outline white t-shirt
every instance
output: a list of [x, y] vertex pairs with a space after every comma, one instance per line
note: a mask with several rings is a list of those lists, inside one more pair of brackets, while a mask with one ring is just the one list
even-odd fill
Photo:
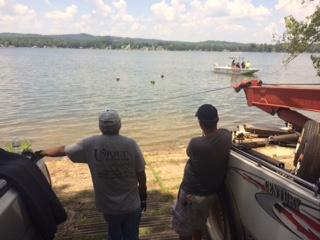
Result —
[[67, 155], [73, 162], [82, 163], [87, 163], [91, 173], [95, 194], [96, 206], [98, 211], [109, 214], [119, 214], [132, 212], [140, 208], [140, 202], [136, 172], [144, 171], [145, 167], [145, 161], [138, 145], [133, 139], [119, 135], [99, 135], [86, 138], [77, 143], [65, 147], [65, 151]]

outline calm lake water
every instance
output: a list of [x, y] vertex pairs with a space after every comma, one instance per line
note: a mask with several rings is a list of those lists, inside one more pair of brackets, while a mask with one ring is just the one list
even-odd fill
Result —
[[[8, 144], [14, 136], [30, 140], [34, 149], [46, 148], [58, 145], [69, 144], [85, 136], [98, 133], [98, 114], [107, 106], [117, 109], [122, 117], [122, 133], [136, 139], [145, 151], [171, 148], [173, 149], [186, 147], [190, 137], [201, 134], [197, 121], [194, 115], [197, 108], [204, 103], [211, 103], [217, 107], [220, 115], [220, 127], [233, 129], [240, 123], [270, 123], [282, 126], [282, 121], [259, 110], [247, 107], [246, 100], [243, 92], [235, 93], [231, 87], [225, 90], [205, 93], [199, 93], [207, 90], [229, 86], [236, 82], [251, 77], [242, 77], [234, 78], [229, 75], [212, 73], [213, 64], [225, 65], [231, 62], [230, 56], [241, 56], [251, 61], [253, 66], [263, 69], [254, 76], [266, 83], [320, 83], [320, 78], [316, 77], [309, 55], [301, 55], [287, 67], [281, 64], [286, 54], [272, 53], [191, 52], [160, 52], [128, 51], [18, 48], [8, 49], [1, 48], [0, 53], [0, 100], [1, 104], [0, 125], [0, 145]], [[115, 81], [118, 76], [121, 81]], [[149, 82], [155, 80], [155, 85]]]

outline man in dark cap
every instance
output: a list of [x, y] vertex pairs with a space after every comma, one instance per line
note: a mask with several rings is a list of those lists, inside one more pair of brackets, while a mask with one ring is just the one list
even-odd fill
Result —
[[67, 155], [71, 161], [78, 163], [84, 163], [88, 164], [92, 177], [93, 185], [95, 193], [96, 206], [97, 210], [103, 213], [105, 218], [108, 223], [108, 240], [139, 240], [139, 226], [141, 215], [141, 211], [146, 209], [147, 189], [146, 185], [145, 162], [143, 156], [139, 147], [133, 139], [120, 135], [121, 121], [117, 112], [112, 109], [107, 109], [99, 115], [99, 127], [102, 134], [85, 138], [77, 143], [71, 145], [58, 147], [40, 151], [37, 153], [43, 156], [55, 157]]
[[173, 215], [172, 224], [173, 228], [179, 235], [181, 239], [185, 239], [200, 240], [204, 229], [209, 212], [210, 205], [213, 201], [217, 192], [221, 189], [227, 169], [231, 145], [231, 132], [225, 129], [218, 129], [217, 124], [219, 120], [217, 109], [213, 106], [209, 104], [205, 104], [200, 106], [196, 113], [200, 127], [203, 132], [203, 136], [192, 138], [187, 148], [187, 154], [189, 158], [186, 164], [182, 181], [177, 201], [173, 209]]

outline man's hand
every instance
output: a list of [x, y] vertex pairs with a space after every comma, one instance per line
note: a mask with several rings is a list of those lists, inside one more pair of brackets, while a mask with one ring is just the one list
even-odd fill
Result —
[[56, 147], [44, 150], [36, 151], [35, 154], [40, 157], [41, 157], [41, 158], [46, 156], [49, 157], [61, 157], [66, 155], [65, 150], [65, 146], [59, 146], [61, 147]]
[[44, 157], [45, 155], [43, 151], [44, 150], [37, 150], [39, 151], [35, 151], [34, 154], [37, 159], [40, 159]]
[[143, 188], [139, 186], [139, 192], [141, 205], [141, 209], [142, 211], [146, 211], [147, 209], [147, 189], [145, 188]]
[[142, 172], [137, 172], [137, 177], [139, 185], [138, 186], [139, 193], [140, 197], [141, 205], [141, 209], [142, 211], [146, 211], [147, 207], [147, 191], [146, 180], [146, 176], [145, 171], [140, 171]]
[[145, 212], [147, 209], [147, 202], [145, 201], [141, 201], [141, 210]]

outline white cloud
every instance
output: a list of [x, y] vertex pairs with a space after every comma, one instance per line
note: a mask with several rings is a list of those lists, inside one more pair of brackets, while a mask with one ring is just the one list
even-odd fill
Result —
[[15, 3], [13, 1], [9, 1], [8, 3], [7, 1], [3, 11], [0, 11], [0, 28], [2, 32], [27, 32], [32, 33], [40, 29], [41, 23], [39, 16], [36, 12], [36, 11], [32, 9], [28, 6], [23, 4]]
[[105, 16], [107, 16], [111, 14], [112, 12], [112, 11], [111, 7], [102, 0], [94, 0], [95, 5], [97, 6], [99, 11]]
[[[133, 36], [137, 36], [138, 33], [143, 34], [144, 25], [142, 24], [140, 19], [137, 19], [131, 15], [127, 11], [127, 5], [126, 1], [122, 0], [118, 0], [111, 3], [110, 8], [107, 12], [103, 12], [101, 7], [103, 7], [104, 2], [100, 1], [98, 3], [97, 1], [93, 2], [94, 9], [91, 10], [89, 14], [85, 14], [81, 15], [79, 19], [75, 19], [74, 27], [73, 31], [83, 32], [87, 32], [99, 35], [111, 35], [132, 37]], [[109, 15], [105, 15], [108, 11]]]
[[91, 28], [91, 24], [92, 25], [94, 20], [92, 15], [90, 14], [83, 14], [82, 16], [81, 14], [80, 20], [75, 23], [75, 27], [77, 31], [82, 32], [90, 32]]
[[316, 6], [319, 6], [320, 2], [319, 0], [317, 0], [312, 1], [304, 3], [303, 5], [301, 0], [278, 0], [277, 4], [275, 5], [275, 9], [287, 15], [292, 15], [299, 20], [302, 20], [307, 16], [311, 15], [315, 10]]
[[180, 0], [172, 0], [170, 4], [168, 4], [163, 0], [159, 3], [156, 3], [151, 6], [151, 11], [157, 16], [166, 20], [167, 21], [174, 21], [178, 16], [183, 14], [185, 12], [186, 8], [185, 4], [184, 3], [179, 1]]
[[301, 0], [277, 0], [273, 7], [267, 8], [261, 0], [261, 5], [257, 5], [254, 0], [157, 0], [149, 5], [149, 12], [133, 13], [129, 10], [129, 4], [135, 4], [124, 0], [86, 0], [87, 5], [73, 5], [70, 0], [64, 1], [70, 4], [65, 8], [56, 10], [56, 1], [48, 0], [42, 0], [43, 7], [47, 11], [38, 13], [32, 9], [34, 3], [26, 4], [21, 4], [19, 0], [0, 0], [0, 31], [23, 32], [34, 32], [46, 34], [57, 33], [75, 33], [84, 32], [97, 35], [109, 35], [177, 40], [190, 41], [215, 40], [237, 41], [244, 42], [271, 42], [273, 32], [284, 31], [283, 16], [295, 13], [302, 16], [314, 11], [314, 2], [320, 2], [320, 0], [315, 0], [304, 6], [300, 5]]
[[115, 5], [116, 11], [115, 15], [113, 15], [112, 19], [118, 22], [126, 22], [131, 23], [135, 21], [134, 17], [131, 15], [127, 13], [127, 5], [126, 1], [122, 0], [118, 0], [118, 1], [113, 2], [114, 7]]
[[272, 22], [262, 27], [253, 33], [254, 40], [255, 39], [265, 39], [264, 43], [265, 42], [267, 42], [271, 43], [271, 42], [279, 40], [281, 35], [279, 28], [279, 23], [273, 22]]
[[131, 31], [135, 33], [137, 33], [142, 31], [146, 28], [141, 24], [137, 23], [134, 23], [131, 28]]
[[246, 0], [242, 1], [238, 0], [234, 0], [236, 1], [230, 2], [226, 5], [229, 11], [230, 17], [239, 18], [244, 18], [257, 20], [261, 20], [270, 15], [270, 10], [260, 5], [261, 6], [256, 7], [252, 4], [250, 0]]
[[242, 32], [246, 31], [246, 28], [244, 26], [235, 24], [222, 24], [218, 26], [217, 26], [216, 30], [220, 31], [233, 32]]
[[261, 20], [272, 14], [268, 8], [261, 6], [255, 7], [251, 2], [251, 0], [236, 0], [232, 1], [224, 0], [219, 1], [211, 0], [202, 1], [198, 0], [192, 0], [191, 2], [178, 0], [172, 0], [168, 3], [163, 0], [161, 2], [153, 4], [151, 7], [151, 11], [159, 18], [168, 21], [176, 21], [180, 18], [185, 20], [190, 19], [193, 21], [196, 19], [217, 18], [237, 18], [248, 19]]
[[0, 15], [0, 27], [1, 25], [5, 26], [5, 25], [9, 26], [9, 23], [14, 21], [15, 17], [14, 19], [14, 16], [6, 15]]
[[[189, 1], [183, 0], [162, 0], [151, 5], [150, 9], [153, 14], [152, 18], [154, 33], [158, 31], [159, 33], [157, 37], [165, 38], [169, 36], [170, 39], [179, 40], [183, 35], [188, 36], [189, 34], [189, 40], [196, 41], [208, 37], [211, 39], [215, 39], [219, 36], [229, 36], [246, 32], [246, 33], [250, 35], [249, 29], [246, 25], [251, 24], [250, 28], [256, 27], [268, 18], [272, 13], [271, 9], [269, 9], [261, 5], [257, 6], [253, 5], [252, 0], [193, 0]], [[177, 28], [182, 33], [177, 35]], [[168, 31], [164, 30], [166, 27]]]
[[130, 15], [126, 13], [122, 13], [124, 14], [117, 14], [113, 17], [113, 21], [114, 20], [122, 22], [133, 22], [134, 20], [133, 16]]
[[112, 4], [118, 9], [120, 10], [128, 8], [127, 7], [127, 5], [126, 1], [122, 0], [117, 0], [119, 1], [114, 1]]
[[73, 18], [76, 15], [78, 8], [76, 5], [71, 5], [67, 7], [66, 7], [65, 11], [57, 11], [47, 12], [45, 15], [46, 17], [55, 21], [60, 21], [69, 20]]
[[269, 25], [265, 26], [263, 30], [265, 30], [263, 31], [271, 36], [274, 34], [279, 34], [279, 30], [278, 25], [274, 22], [270, 23]]
[[6, 0], [0, 0], [0, 7], [4, 6], [6, 2]]
[[21, 4], [15, 4], [13, 8], [15, 13], [19, 15], [21, 15], [26, 14], [29, 10], [28, 6]]

